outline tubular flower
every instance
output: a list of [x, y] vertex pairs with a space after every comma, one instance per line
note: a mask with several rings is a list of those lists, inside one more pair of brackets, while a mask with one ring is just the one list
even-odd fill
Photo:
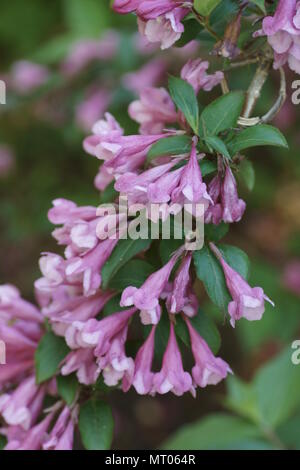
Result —
[[254, 36], [266, 35], [269, 43], [274, 50], [275, 55], [274, 68], [278, 68], [288, 63], [290, 69], [299, 74], [300, 74], [300, 2], [296, 0], [280, 0], [277, 7], [274, 17], [269, 16], [263, 19], [262, 29], [256, 32]]
[[225, 275], [226, 284], [233, 300], [228, 304], [228, 311], [231, 318], [231, 323], [234, 328], [235, 322], [243, 317], [250, 321], [260, 320], [265, 310], [265, 300], [274, 306], [274, 304], [264, 293], [263, 289], [260, 287], [251, 288], [249, 285], [241, 275], [235, 271], [228, 265], [215, 245], [211, 244], [212, 251], [213, 251], [221, 264]]

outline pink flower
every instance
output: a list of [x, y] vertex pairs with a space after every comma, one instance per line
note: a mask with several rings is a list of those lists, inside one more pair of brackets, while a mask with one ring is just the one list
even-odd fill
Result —
[[162, 50], [169, 48], [178, 40], [179, 40], [184, 31], [184, 24], [180, 21], [187, 15], [189, 10], [184, 8], [176, 8], [160, 16], [154, 16], [154, 19], [149, 19], [145, 21], [141, 17], [138, 21], [139, 30], [141, 34], [145, 35], [149, 42], [154, 43], [160, 43]]
[[246, 208], [246, 204], [243, 200], [238, 198], [237, 187], [236, 182], [231, 169], [227, 166], [223, 183], [221, 190], [221, 194], [223, 210], [223, 221], [226, 223], [239, 222], [244, 214]]
[[212, 200], [213, 205], [209, 207], [205, 214], [205, 223], [212, 223], [217, 225], [222, 221], [228, 223], [239, 222], [244, 214], [246, 207], [246, 203], [241, 199], [239, 199], [236, 181], [230, 168], [227, 166], [224, 179], [223, 181], [219, 173], [211, 182], [208, 188], [208, 192]]
[[178, 119], [178, 115], [175, 106], [168, 93], [164, 88], [145, 88], [141, 93], [140, 100], [132, 102], [129, 108], [129, 116], [140, 124], [140, 134], [157, 134], [161, 133], [167, 124], [175, 123]]
[[94, 295], [101, 285], [101, 276], [100, 271], [110, 256], [118, 241], [118, 239], [115, 240], [107, 239], [97, 244], [97, 246], [88, 252], [85, 256], [72, 258], [66, 261], [65, 275], [68, 282], [72, 285], [82, 285], [85, 296]]
[[136, 390], [138, 394], [143, 395], [147, 394], [152, 392], [153, 386], [154, 373], [151, 371], [154, 352], [155, 326], [153, 326], [150, 333], [147, 338], [145, 342], [138, 352], [135, 360], [134, 371], [133, 377], [129, 381], [126, 376], [123, 381], [123, 390], [128, 391], [132, 384]]
[[107, 113], [105, 116], [106, 120], [100, 121], [93, 126], [93, 135], [84, 140], [84, 148], [86, 152], [104, 161], [103, 166], [109, 174], [119, 175], [129, 171], [134, 171], [140, 167], [144, 162], [151, 145], [162, 138], [168, 136], [168, 134], [161, 134], [150, 136], [135, 135], [131, 136], [123, 136], [123, 131], [113, 117]]
[[84, 220], [88, 221], [94, 219], [96, 216], [96, 208], [91, 206], [83, 206], [79, 207], [73, 202], [69, 200], [63, 199], [57, 199], [53, 201], [53, 208], [49, 210], [48, 215], [49, 221], [56, 225], [67, 224], [67, 223], [71, 224], [79, 220]]
[[224, 77], [223, 72], [218, 71], [211, 75], [207, 74], [206, 72], [209, 67], [209, 63], [200, 59], [193, 60], [189, 60], [182, 69], [181, 74], [181, 78], [185, 80], [192, 85], [197, 95], [202, 88], [205, 91], [211, 91], [216, 85], [220, 84]]
[[136, 72], [132, 72], [125, 75], [122, 80], [124, 86], [135, 93], [140, 94], [144, 89], [153, 87], [157, 85], [157, 84], [164, 75], [166, 71], [166, 66], [165, 62], [160, 59], [153, 59]]
[[0, 178], [8, 176], [14, 166], [15, 162], [15, 157], [13, 152], [11, 148], [5, 145], [0, 145]]
[[95, 356], [100, 357], [108, 352], [113, 338], [128, 325], [129, 320], [136, 310], [135, 308], [130, 308], [132, 309], [122, 311], [109, 316], [99, 321], [95, 319], [90, 319], [85, 322], [75, 321], [72, 325], [72, 329], [69, 330], [66, 339], [67, 343], [71, 349], [86, 348], [95, 349]]
[[181, 396], [189, 390], [195, 396], [195, 392], [190, 374], [184, 371], [180, 352], [176, 340], [173, 323], [171, 321], [170, 326], [170, 335], [166, 350], [164, 354], [161, 371], [154, 375], [152, 392], [155, 393], [165, 394], [171, 391], [177, 396]]
[[275, 53], [274, 67], [278, 68], [288, 62], [289, 68], [297, 73], [300, 73], [300, 2], [296, 0], [279, 0], [279, 1], [274, 17], [269, 16], [264, 19], [261, 30], [255, 33], [255, 36], [263, 35], [267, 35], [269, 44], [271, 45]]
[[159, 270], [149, 276], [149, 277], [139, 289], [135, 287], [130, 286], [125, 289], [122, 294], [120, 305], [124, 307], [133, 305], [141, 311], [141, 319], [144, 324], [152, 324], [156, 325], [160, 319], [161, 311], [159, 303], [159, 300], [168, 282], [172, 270], [178, 258], [179, 254], [175, 253], [168, 263]]
[[95, 178], [94, 180], [94, 184], [96, 188], [100, 191], [104, 191], [107, 187], [114, 179], [113, 175], [108, 172], [106, 168], [101, 165], [100, 165], [98, 173]]
[[[149, 201], [148, 194], [148, 190], [151, 185], [157, 181], [163, 176], [168, 174], [172, 175], [174, 172], [168, 173], [173, 167], [176, 163], [175, 161], [169, 163], [161, 165], [156, 166], [139, 174], [133, 173], [126, 173], [118, 178], [115, 184], [115, 189], [119, 192], [128, 197], [128, 204], [130, 205], [139, 203], [147, 205]], [[166, 186], [164, 184], [164, 189]]]
[[47, 68], [37, 64], [28, 61], [22, 60], [24, 61], [19, 61], [14, 64], [11, 71], [11, 83], [14, 90], [21, 94], [26, 94], [30, 93], [44, 84], [49, 78], [49, 72]]
[[14, 432], [9, 439], [8, 443], [5, 448], [5, 450], [41, 450], [44, 442], [47, 440], [47, 432], [51, 424], [53, 417], [53, 412], [45, 417], [40, 423], [34, 426], [27, 432], [22, 433], [20, 432]]
[[59, 416], [48, 438], [43, 445], [43, 450], [72, 450], [73, 446], [74, 430], [75, 425], [74, 423], [74, 419], [69, 408], [65, 407]]
[[198, 310], [198, 301], [196, 296], [192, 288], [192, 284], [189, 272], [192, 258], [192, 254], [188, 254], [182, 261], [181, 265], [177, 272], [173, 283], [171, 292], [167, 298], [167, 303], [168, 309], [170, 313], [174, 314], [182, 312], [187, 316], [192, 317], [196, 315]]
[[203, 388], [210, 384], [215, 385], [225, 378], [226, 378], [227, 374], [232, 372], [228, 364], [220, 358], [215, 357], [205, 341], [192, 326], [189, 320], [186, 317], [185, 319], [190, 335], [192, 351], [195, 359], [195, 365], [192, 370], [192, 376], [195, 383], [202, 388]]
[[212, 199], [213, 205], [210, 205], [205, 214], [205, 223], [212, 223], [218, 225], [222, 220], [223, 214], [223, 210], [222, 205], [220, 200], [221, 194], [222, 184], [222, 180], [219, 174], [214, 177], [208, 186], [208, 193]]
[[224, 272], [227, 286], [233, 300], [228, 304], [228, 311], [231, 318], [231, 323], [234, 328], [235, 322], [243, 317], [250, 321], [260, 320], [265, 310], [265, 300], [274, 305], [274, 304], [264, 293], [263, 289], [259, 287], [251, 288], [242, 276], [231, 268], [224, 260], [220, 252], [215, 245], [211, 243], [210, 245], [212, 250], [220, 262]]
[[125, 381], [130, 381], [133, 375], [134, 369], [134, 363], [133, 359], [126, 356], [125, 347], [125, 343], [127, 339], [127, 327], [126, 327], [112, 339], [110, 347], [108, 351], [103, 355], [98, 358], [97, 362], [100, 370], [103, 370], [104, 383], [108, 386], [116, 386], [123, 377]]
[[116, 12], [122, 14], [126, 14], [135, 11], [138, 7], [140, 3], [140, 0], [114, 0], [113, 7]]
[[69, 375], [75, 372], [80, 383], [86, 385], [90, 385], [96, 383], [100, 373], [99, 367], [96, 363], [93, 350], [84, 348], [82, 348], [70, 352], [64, 360], [61, 370], [61, 374], [65, 376]]
[[292, 292], [298, 296], [300, 296], [300, 261], [298, 260], [294, 260], [287, 265], [284, 271], [283, 278], [284, 285]]
[[42, 313], [48, 318], [52, 325], [53, 330], [57, 335], [62, 336], [68, 335], [68, 332], [72, 326], [73, 322], [78, 321], [83, 322], [95, 317], [100, 313], [107, 301], [111, 298], [112, 294], [108, 292], [104, 292], [99, 291], [95, 295], [87, 297], [83, 295], [78, 296], [74, 295], [65, 296], [65, 298], [54, 300], [50, 306], [43, 308]]
[[193, 139], [192, 149], [188, 164], [185, 166], [181, 176], [179, 185], [172, 193], [172, 202], [174, 202], [182, 205], [192, 203], [192, 213], [198, 213], [196, 206], [202, 204], [205, 211], [212, 200], [206, 190], [206, 184], [202, 180], [202, 175], [197, 158], [196, 139]]
[[95, 122], [99, 120], [107, 109], [109, 105], [111, 97], [109, 91], [102, 89], [98, 90], [91, 90], [88, 94], [87, 98], [77, 106], [76, 111], [76, 123], [83, 131], [87, 132], [91, 129]]
[[23, 429], [28, 430], [37, 417], [41, 410], [46, 391], [44, 387], [35, 386], [35, 377], [31, 376], [23, 381], [11, 394], [7, 393], [0, 395], [0, 414], [9, 426], [21, 426]]
[[42, 323], [43, 319], [39, 311], [35, 306], [21, 298], [20, 293], [17, 288], [8, 284], [0, 286], [0, 320], [2, 313], [12, 319], [19, 319], [33, 322]]
[[118, 35], [113, 31], [108, 31], [102, 38], [94, 40], [92, 39], [78, 41], [73, 45], [69, 54], [62, 66], [62, 70], [66, 75], [71, 76], [78, 74], [93, 61], [100, 61], [113, 59], [117, 52], [119, 41]]

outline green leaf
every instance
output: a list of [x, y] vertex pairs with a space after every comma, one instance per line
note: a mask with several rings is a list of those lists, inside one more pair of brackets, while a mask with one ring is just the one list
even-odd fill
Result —
[[50, 379], [57, 373], [59, 365], [61, 362], [67, 355], [70, 351], [64, 339], [55, 335], [51, 332], [49, 332], [44, 335], [40, 341], [35, 354], [35, 359], [36, 379], [38, 384]]
[[161, 259], [163, 263], [164, 264], [165, 264], [169, 261], [171, 257], [175, 252], [175, 251], [183, 245], [183, 240], [181, 239], [176, 240], [178, 239], [171, 238], [170, 240], [162, 240], [160, 241], [159, 250]]
[[251, 161], [247, 160], [243, 160], [239, 167], [238, 177], [241, 179], [249, 191], [253, 191], [255, 184], [255, 172], [254, 167]]
[[226, 262], [235, 270], [246, 280], [249, 278], [249, 271], [250, 263], [248, 255], [243, 251], [237, 247], [230, 245], [220, 245], [218, 246]]
[[177, 106], [183, 113], [187, 121], [193, 130], [195, 134], [198, 134], [199, 110], [197, 98], [194, 91], [193, 87], [188, 83], [186, 81], [176, 77], [170, 76], [169, 79], [169, 88], [170, 94], [173, 100]]
[[86, 450], [108, 450], [110, 449], [113, 437], [113, 432], [114, 424], [111, 410], [108, 404], [96, 398], [92, 398], [81, 406], [79, 417], [79, 428], [82, 441]]
[[265, 4], [265, 0], [251, 0], [251, 3], [253, 3], [259, 7], [264, 14], [268, 13], [266, 11]]
[[114, 276], [110, 282], [110, 288], [114, 289], [121, 292], [128, 286], [141, 287], [145, 280], [153, 273], [153, 268], [150, 264], [145, 261], [134, 259], [136, 260], [131, 260], [119, 270], [117, 274]]
[[0, 435], [0, 451], [2, 451], [6, 445], [7, 443], [7, 438], [6, 440], [5, 436]]
[[217, 166], [216, 163], [209, 160], [204, 159], [199, 163], [202, 175], [202, 177], [204, 177], [216, 171], [217, 170]]
[[[215, 355], [219, 351], [221, 343], [221, 338], [218, 330], [214, 322], [204, 312], [199, 309], [198, 314], [194, 317], [190, 319], [190, 322], [195, 329], [204, 339]], [[190, 342], [188, 330], [186, 324], [182, 318], [178, 316], [178, 320], [176, 317], [176, 327], [175, 325], [176, 334], [179, 336], [186, 346], [190, 347]]]
[[220, 308], [225, 311], [228, 304], [231, 299], [227, 288], [223, 271], [220, 264], [214, 255], [206, 245], [199, 251], [195, 251], [193, 255], [197, 276], [203, 283], [207, 293], [211, 300]]
[[224, 237], [225, 237], [229, 230], [229, 224], [226, 224], [222, 222], [218, 225], [212, 224], [205, 224], [205, 235], [206, 239], [210, 241], [217, 242], [223, 238]]
[[253, 147], [260, 146], [275, 146], [279, 147], [288, 148], [288, 145], [286, 140], [282, 133], [279, 130], [272, 126], [263, 124], [252, 127], [246, 129], [242, 131], [237, 135], [227, 144], [230, 152], [233, 155], [242, 150]]
[[99, 37], [101, 32], [109, 25], [109, 10], [106, 5], [98, 0], [64, 0], [64, 6], [66, 22], [73, 34], [79, 37]]
[[222, 154], [223, 155], [229, 159], [231, 159], [231, 158], [225, 143], [218, 137], [216, 136], [207, 136], [206, 138], [205, 136], [205, 141], [208, 145], [209, 146], [218, 153]]
[[162, 139], [155, 143], [150, 149], [148, 153], [147, 160], [148, 163], [154, 159], [161, 156], [170, 156], [182, 154], [190, 153], [191, 149], [191, 137], [184, 135], [176, 135], [178, 136], [173, 136]]
[[236, 376], [229, 376], [226, 381], [227, 388], [228, 394], [225, 400], [225, 405], [232, 411], [234, 411], [238, 414], [256, 423], [258, 423], [260, 419], [260, 413], [258, 407], [256, 393], [254, 388], [251, 383], [246, 383], [244, 382]]
[[190, 42], [195, 39], [198, 35], [203, 29], [203, 28], [195, 18], [191, 17], [189, 19], [188, 15], [183, 21], [184, 25], [185, 26], [184, 31], [180, 38], [174, 45], [174, 47], [179, 48], [183, 47]]
[[292, 449], [300, 450], [300, 435], [299, 431], [300, 427], [300, 411], [289, 420], [281, 426], [279, 428], [276, 432], [282, 442], [288, 447]]
[[202, 137], [207, 138], [207, 136], [214, 136], [225, 130], [235, 127], [242, 110], [244, 101], [244, 93], [236, 91], [227, 94], [215, 100], [204, 109], [200, 117], [200, 125], [199, 132]]
[[[215, 304], [225, 312], [231, 298], [228, 291], [223, 270], [219, 262], [207, 246], [205, 246], [199, 251], [195, 251], [193, 255], [197, 276], [204, 284], [206, 290], [208, 295]], [[220, 245], [219, 248], [222, 254], [229, 265], [246, 279], [248, 278], [249, 262], [247, 255], [241, 250], [235, 247], [227, 245]]]
[[57, 377], [57, 386], [59, 395], [61, 396], [68, 406], [72, 405], [75, 399], [78, 387], [78, 381], [75, 374], [70, 374], [72, 375], [65, 376], [61, 376], [61, 375]]
[[254, 379], [253, 384], [257, 393], [258, 405], [261, 416], [261, 423], [264, 427], [275, 428], [286, 421], [300, 406], [300, 375], [299, 368], [293, 364], [291, 358], [292, 351], [289, 346], [277, 357], [259, 370]]
[[234, 447], [243, 440], [250, 439], [260, 438], [261, 434], [258, 428], [240, 418], [223, 413], [215, 413], [191, 425], [184, 426], [163, 445], [163, 449], [170, 450], [221, 450]]
[[222, 0], [194, 0], [194, 7], [197, 12], [201, 15], [206, 17], [210, 15], [212, 11], [216, 8], [221, 1]]
[[132, 258], [138, 254], [148, 249], [151, 243], [151, 240], [144, 240], [140, 239], [134, 240], [130, 239], [124, 240], [119, 241], [117, 245], [113, 251], [109, 259], [105, 264], [102, 270], [102, 285], [105, 290], [107, 288], [110, 281], [125, 264]]

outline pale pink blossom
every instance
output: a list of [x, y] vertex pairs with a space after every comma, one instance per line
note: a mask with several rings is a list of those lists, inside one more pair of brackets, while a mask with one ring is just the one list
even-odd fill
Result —
[[150, 134], [160, 134], [168, 124], [174, 124], [178, 119], [178, 114], [175, 106], [168, 92], [163, 88], [146, 88], [141, 92], [140, 99], [131, 103], [129, 107], [129, 116], [140, 124], [140, 133], [145, 135]]
[[203, 388], [209, 385], [216, 385], [227, 376], [227, 374], [232, 372], [227, 363], [220, 358], [216, 358], [213, 354], [206, 342], [193, 327], [188, 319], [185, 318], [186, 323], [189, 331], [191, 342], [192, 351], [194, 356], [195, 364], [192, 370], [192, 376], [195, 384]]
[[192, 85], [196, 94], [198, 94], [201, 89], [205, 91], [210, 91], [216, 86], [221, 83], [224, 78], [224, 72], [218, 71], [211, 75], [207, 74], [207, 71], [209, 67], [209, 62], [205, 61], [202, 61], [202, 59], [197, 59], [193, 60], [189, 60], [181, 70], [181, 78], [185, 80]]
[[45, 67], [31, 62], [29, 61], [23, 60], [21, 61], [15, 62], [11, 70], [10, 78], [10, 82], [13, 89], [18, 93], [23, 94], [27, 94], [32, 92], [43, 85], [48, 81], [50, 75], [48, 69]]
[[260, 287], [251, 288], [244, 278], [239, 273], [232, 269], [226, 261], [225, 261], [217, 247], [211, 243], [210, 245], [221, 265], [223, 269], [227, 286], [232, 299], [228, 306], [228, 311], [231, 318], [231, 325], [235, 327], [235, 322], [243, 317], [250, 321], [260, 320], [262, 317], [265, 310], [265, 301], [267, 301], [274, 306], [274, 304], [264, 293], [263, 289]]
[[171, 321], [170, 326], [170, 333], [168, 343], [163, 357], [162, 368], [160, 372], [154, 375], [152, 393], [164, 394], [172, 391], [176, 396], [181, 396], [189, 390], [195, 396], [195, 391], [192, 382], [192, 378], [190, 374], [184, 371], [182, 361], [181, 354], [177, 344], [173, 323]]

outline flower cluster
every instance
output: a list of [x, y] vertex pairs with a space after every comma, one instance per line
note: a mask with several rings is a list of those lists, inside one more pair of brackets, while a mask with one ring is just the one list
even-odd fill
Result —
[[[77, 411], [67, 407], [58, 399], [55, 378], [41, 385], [36, 384], [34, 361], [34, 356], [38, 343], [43, 335], [43, 317], [40, 312], [35, 306], [21, 298], [18, 290], [10, 285], [2, 285], [0, 289], [0, 336], [5, 345], [5, 364], [0, 366], [0, 416], [3, 421], [0, 434], [5, 435], [7, 440], [6, 450], [36, 450], [45, 449], [68, 450], [72, 449], [74, 429]], [[48, 410], [44, 411], [45, 415], [40, 421], [44, 408], [44, 402], [47, 395], [52, 396], [55, 404]]]
[[278, 68], [288, 63], [290, 69], [300, 74], [300, 2], [296, 0], [280, 0], [274, 16], [273, 17], [269, 16], [263, 19], [262, 29], [255, 33], [256, 36], [263, 35], [267, 35], [269, 44], [274, 49], [275, 55], [274, 67]]
[[183, 18], [186, 17], [193, 5], [193, 1], [161, 0], [146, 0], [142, 1], [132, 0], [114, 0], [114, 9], [117, 13], [126, 14], [130, 12], [135, 12], [138, 18], [139, 31], [146, 36], [149, 42], [160, 42], [162, 50], [171, 47], [181, 36], [184, 31], [184, 26], [182, 23]]
[[[227, 86], [223, 71], [208, 73], [209, 63], [198, 58], [186, 63], [177, 82], [183, 95], [154, 86], [164, 68], [159, 60], [148, 64], [137, 75], [129, 74], [123, 78], [140, 96], [129, 105], [129, 115], [139, 126], [139, 134], [128, 135], [114, 116], [107, 112], [98, 120], [99, 107], [104, 114], [103, 100], [110, 99], [101, 90], [91, 89], [87, 101], [78, 108], [77, 118], [84, 129], [92, 128], [92, 134], [85, 138], [83, 144], [85, 151], [101, 161], [94, 185], [102, 192], [108, 190], [113, 194], [111, 202], [116, 212], [101, 212], [96, 206], [80, 206], [67, 199], [55, 199], [48, 215], [49, 221], [56, 226], [52, 234], [64, 253], [42, 253], [40, 261], [41, 278], [34, 283], [38, 308], [23, 299], [13, 286], [0, 286], [0, 337], [6, 347], [6, 364], [0, 368], [0, 433], [7, 437], [6, 449], [71, 449], [78, 415], [79, 399], [82, 388], [94, 385], [102, 378], [107, 387], [120, 387], [125, 393], [133, 387], [138, 394], [164, 394], [171, 392], [179, 397], [188, 391], [195, 397], [197, 388], [217, 384], [232, 372], [230, 366], [218, 356], [202, 329], [196, 283], [202, 280], [210, 297], [211, 292], [204, 280], [205, 270], [186, 245], [185, 234], [170, 255], [151, 262], [150, 252], [151, 240], [140, 249], [130, 247], [121, 252], [124, 230], [124, 215], [117, 207], [117, 196], [126, 196], [129, 205], [139, 205], [144, 209], [147, 222], [152, 218], [151, 205], [158, 204], [157, 226], [186, 209], [194, 223], [199, 217], [215, 236], [223, 225], [239, 222], [245, 213], [246, 203], [239, 197], [235, 171], [240, 160], [235, 153], [234, 138], [243, 134], [235, 129], [243, 104], [238, 93], [229, 94], [231, 113], [237, 112], [234, 120], [225, 108], [221, 121], [208, 106], [200, 116], [197, 95], [221, 84], [223, 93]], [[205, 246], [198, 259], [205, 252], [223, 286], [225, 307], [232, 327], [243, 318], [250, 321], [262, 319], [266, 302], [273, 304], [261, 287], [252, 287], [219, 244], [219, 236], [205, 238]], [[184, 29], [182, 21], [193, 9], [193, 1], [161, 0], [114, 0], [114, 9], [120, 13], [136, 12], [140, 31], [151, 41], [161, 43], [162, 48], [170, 47], [181, 35]], [[264, 18], [263, 30], [276, 52], [275, 63], [278, 67], [288, 60], [291, 68], [297, 68], [297, 14], [299, 2], [289, 1], [286, 11], [281, 1], [274, 18]], [[63, 66], [65, 76], [77, 75], [90, 61], [111, 57], [115, 52], [118, 38], [111, 34], [101, 41], [85, 41], [76, 45]], [[66, 347], [66, 354], [60, 359], [53, 377], [38, 383], [37, 374], [39, 356], [36, 351], [46, 332]], [[70, 405], [59, 397], [58, 375], [64, 378], [75, 373], [81, 387]], [[142, 263], [146, 272], [138, 272], [139, 279], [123, 278], [120, 286], [114, 282], [125, 260]], [[26, 64], [27, 90], [40, 84], [46, 79], [45, 71], [33, 67], [30, 71]], [[194, 362], [191, 370], [187, 371], [180, 343], [183, 339]], [[137, 351], [130, 348], [133, 331], [140, 333]], [[166, 328], [165, 339], [161, 348], [156, 348], [160, 328]], [[163, 148], [150, 162], [147, 157], [152, 146]], [[170, 151], [167, 144], [175, 138], [177, 146]], [[50, 397], [52, 406], [46, 406], [45, 400]], [[293, 272], [288, 281], [295, 284]], [[213, 119], [218, 119], [217, 125], [212, 125]]]

